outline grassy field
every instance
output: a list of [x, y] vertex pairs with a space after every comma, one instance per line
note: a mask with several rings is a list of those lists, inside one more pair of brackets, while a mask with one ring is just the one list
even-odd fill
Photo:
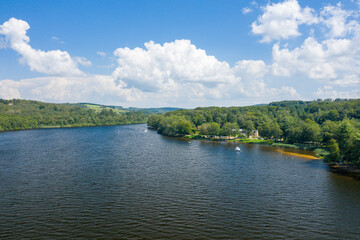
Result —
[[110, 110], [110, 109], [115, 112], [117, 113], [121, 113], [130, 112], [128, 111], [123, 109], [108, 107], [109, 106], [104, 106], [93, 104], [85, 104], [82, 106], [84, 106], [89, 109], [93, 110], [97, 112], [101, 112], [102, 109]]
[[242, 139], [237, 139], [231, 140], [229, 141], [238, 142], [244, 143], [261, 144], [265, 144], [270, 145], [274, 142], [271, 140], [258, 139], [244, 138], [240, 138]]

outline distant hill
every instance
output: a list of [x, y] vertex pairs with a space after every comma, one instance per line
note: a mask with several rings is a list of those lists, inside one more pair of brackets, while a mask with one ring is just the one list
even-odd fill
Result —
[[145, 123], [151, 114], [160, 114], [172, 111], [179, 110], [179, 108], [124, 108], [121, 106], [96, 104], [92, 103], [66, 103], [62, 104], [48, 103], [37, 101], [16, 99], [8, 100], [0, 99], [0, 131], [5, 131], [40, 128], [67, 127], [97, 126], [106, 125], [113, 125], [139, 123]]
[[68, 105], [77, 106], [88, 109], [91, 109], [99, 112], [103, 109], [112, 110], [118, 113], [131, 112], [141, 112], [147, 114], [160, 114], [173, 111], [179, 110], [180, 108], [165, 107], [159, 108], [138, 108], [134, 107], [124, 108], [121, 106], [110, 105], [106, 105], [90, 103], [76, 103], [72, 104], [68, 104]]
[[180, 108], [164, 107], [160, 108], [139, 108], [129, 107], [131, 108], [127, 108], [131, 111], [137, 112], [141, 112], [151, 114], [160, 114], [174, 111], [182, 109]]
[[27, 129], [42, 128], [71, 127], [96, 126], [141, 123], [145, 123], [147, 120], [149, 115], [140, 111], [138, 112], [128, 110], [113, 106], [103, 106], [95, 104], [60, 104], [48, 103], [37, 101], [16, 99], [12, 100], [8, 100], [0, 99], [0, 131], [6, 131]]

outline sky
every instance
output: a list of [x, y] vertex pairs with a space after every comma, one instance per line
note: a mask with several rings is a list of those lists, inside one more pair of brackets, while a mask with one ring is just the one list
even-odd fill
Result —
[[293, 0], [274, 1], [202, 0], [109, 0], [105, 1], [85, 0], [72, 1], [68, 0], [37, 1], [31, 0], [0, 0], [0, 98], [10, 99], [17, 98], [59, 103], [87, 102], [128, 107], [173, 107], [192, 108], [200, 106], [244, 106], [284, 100], [310, 100], [332, 98], [360, 98], [360, 0], [328, 1]]

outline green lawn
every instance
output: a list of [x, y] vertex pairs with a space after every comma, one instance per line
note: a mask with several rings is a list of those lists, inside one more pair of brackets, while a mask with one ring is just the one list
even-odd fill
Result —
[[128, 111], [121, 109], [107, 107], [103, 107], [99, 105], [88, 104], [84, 104], [84, 106], [85, 106], [89, 109], [93, 110], [97, 112], [101, 112], [101, 110], [105, 108], [106, 110], [110, 110], [111, 109], [116, 113], [123, 113], [128, 112]]

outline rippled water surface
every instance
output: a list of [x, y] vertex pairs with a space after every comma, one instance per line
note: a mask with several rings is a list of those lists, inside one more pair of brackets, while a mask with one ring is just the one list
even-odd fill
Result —
[[146, 125], [64, 129], [51, 129], [0, 133], [0, 239], [55, 239], [220, 239], [360, 239], [360, 182], [328, 172], [327, 166], [319, 160], [311, 160], [278, 153], [271, 147], [241, 144], [242, 152], [234, 152], [235, 144], [194, 141], [164, 137], [153, 131], [146, 131]]

